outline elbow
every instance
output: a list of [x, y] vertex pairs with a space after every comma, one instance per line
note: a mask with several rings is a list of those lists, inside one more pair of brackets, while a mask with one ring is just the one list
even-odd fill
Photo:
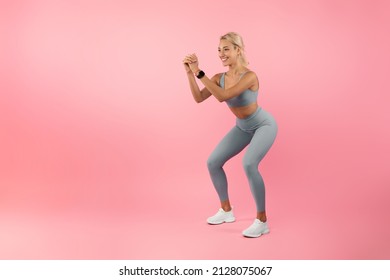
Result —
[[203, 101], [203, 99], [201, 98], [194, 98], [195, 102], [198, 103], [204, 102]]
[[217, 97], [216, 99], [221, 103], [225, 101], [225, 98], [221, 97]]

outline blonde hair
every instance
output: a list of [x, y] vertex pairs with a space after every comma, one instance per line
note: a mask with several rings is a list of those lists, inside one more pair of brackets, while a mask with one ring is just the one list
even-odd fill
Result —
[[235, 32], [229, 32], [219, 38], [221, 39], [219, 40], [226, 40], [233, 44], [236, 49], [237, 47], [241, 50], [240, 55], [240, 59], [243, 65], [246, 66], [249, 64], [249, 63], [246, 57], [245, 50], [245, 45], [244, 45], [242, 37], [237, 33]]

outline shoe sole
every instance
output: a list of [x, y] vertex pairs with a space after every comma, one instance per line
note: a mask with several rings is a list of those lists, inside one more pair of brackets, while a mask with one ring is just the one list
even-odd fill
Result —
[[207, 221], [208, 224], [213, 225], [217, 225], [225, 223], [231, 223], [235, 221], [235, 218], [230, 218], [232, 219], [228, 219], [217, 223], [215, 222], [211, 222]]
[[244, 238], [245, 237], [252, 238], [257, 238], [261, 236], [262, 235], [267, 234], [271, 231], [267, 230], [263, 232], [258, 235], [252, 235], [243, 233]]

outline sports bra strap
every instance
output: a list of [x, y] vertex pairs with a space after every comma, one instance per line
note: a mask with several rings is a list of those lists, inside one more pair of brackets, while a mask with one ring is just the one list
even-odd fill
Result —
[[242, 73], [240, 76], [239, 80], [247, 73], [250, 71], [245, 71], [247, 72]]
[[220, 87], [224, 88], [225, 80], [225, 72], [223, 73], [222, 74], [220, 78]]

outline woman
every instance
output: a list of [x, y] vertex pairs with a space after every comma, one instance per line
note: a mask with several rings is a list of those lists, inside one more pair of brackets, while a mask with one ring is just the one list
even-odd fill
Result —
[[[207, 163], [211, 178], [220, 200], [221, 207], [217, 213], [206, 220], [210, 224], [221, 224], [225, 222], [234, 222], [235, 220], [227, 189], [228, 187], [226, 175], [223, 169], [224, 164], [231, 158], [239, 153], [248, 145], [248, 148], [243, 159], [243, 164], [256, 205], [257, 215], [252, 225], [242, 232], [245, 237], [258, 237], [269, 232], [265, 208], [265, 189], [263, 180], [258, 170], [258, 165], [272, 145], [276, 137], [277, 131], [277, 125], [273, 117], [258, 106], [257, 99], [259, 84], [256, 74], [247, 67], [248, 63], [245, 56], [243, 40], [239, 34], [231, 32], [221, 36], [218, 50], [223, 66], [228, 66], [228, 71], [214, 75], [210, 80], [200, 68], [196, 54], [187, 55], [183, 61], [193, 97], [198, 104], [211, 96], [221, 102], [225, 101], [236, 118], [236, 124], [220, 142], [210, 156]], [[198, 86], [195, 77], [199, 79], [205, 87], [201, 91]]]

